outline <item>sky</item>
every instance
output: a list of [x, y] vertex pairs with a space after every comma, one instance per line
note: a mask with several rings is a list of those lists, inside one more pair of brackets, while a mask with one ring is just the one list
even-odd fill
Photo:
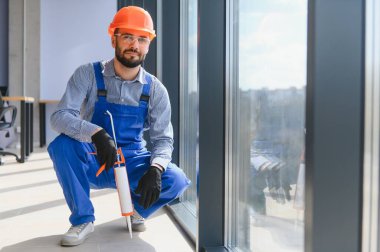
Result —
[[239, 52], [239, 87], [244, 90], [265, 88], [272, 89], [280, 89], [292, 87], [299, 88], [306, 85], [306, 66], [307, 22], [307, 0], [269, 0], [263, 1], [243, 0], [239, 0], [239, 46], [237, 47]]
[[[239, 55], [237, 63], [239, 67], [239, 88], [243, 90], [268, 88], [266, 89], [286, 89], [290, 87], [302, 88], [306, 85], [307, 22], [307, 0], [241, 0], [233, 2], [238, 5], [238, 45], [233, 45], [234, 50]], [[197, 35], [197, 16], [196, 1], [189, 1], [188, 26], [188, 69], [188, 92], [197, 92], [197, 50], [198, 42]]]

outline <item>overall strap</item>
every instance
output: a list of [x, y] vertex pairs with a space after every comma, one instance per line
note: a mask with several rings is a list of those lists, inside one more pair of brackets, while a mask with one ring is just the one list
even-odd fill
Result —
[[103, 77], [102, 72], [101, 62], [96, 62], [92, 64], [94, 69], [96, 81], [97, 87], [97, 91], [98, 101], [106, 101], [107, 89], [106, 91]]
[[146, 74], [145, 76], [147, 81], [147, 84], [144, 84], [143, 87], [142, 93], [140, 97], [139, 104], [140, 106], [144, 107], [148, 107], [149, 100], [150, 96], [150, 90], [152, 82], [152, 78], [151, 78], [150, 74]]

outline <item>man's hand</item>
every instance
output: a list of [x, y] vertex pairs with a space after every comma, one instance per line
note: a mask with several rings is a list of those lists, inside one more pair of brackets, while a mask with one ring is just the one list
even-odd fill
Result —
[[162, 172], [159, 168], [155, 166], [151, 166], [147, 172], [143, 175], [138, 184], [138, 186], [136, 190], [135, 191], [136, 194], [141, 194], [141, 197], [138, 203], [146, 209], [150, 207], [152, 205], [158, 200], [161, 190], [161, 176]]
[[107, 172], [113, 166], [117, 159], [117, 154], [115, 144], [113, 140], [107, 132], [103, 129], [101, 129], [101, 130], [97, 132], [91, 137], [93, 142], [95, 145], [97, 154], [97, 158], [100, 164], [101, 165], [105, 164], [105, 168]]

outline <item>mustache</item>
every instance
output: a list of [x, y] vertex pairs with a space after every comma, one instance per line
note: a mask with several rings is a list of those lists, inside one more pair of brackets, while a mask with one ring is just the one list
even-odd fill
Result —
[[134, 48], [130, 49], [126, 49], [122, 52], [125, 53], [130, 52], [135, 53], [139, 53], [137, 49], [132, 49]]

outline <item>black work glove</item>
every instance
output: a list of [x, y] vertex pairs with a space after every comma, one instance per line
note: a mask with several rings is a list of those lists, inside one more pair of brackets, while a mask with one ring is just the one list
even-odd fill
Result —
[[137, 189], [135, 191], [136, 194], [141, 194], [141, 197], [138, 203], [146, 209], [148, 208], [154, 203], [158, 200], [161, 190], [161, 176], [162, 172], [158, 167], [152, 166], [149, 169], [142, 177], [139, 181]]
[[117, 159], [117, 154], [115, 144], [113, 140], [107, 132], [103, 129], [96, 133], [91, 137], [93, 142], [95, 145], [97, 154], [97, 158], [100, 164], [101, 165], [105, 164], [105, 168], [107, 172], [113, 166]]

